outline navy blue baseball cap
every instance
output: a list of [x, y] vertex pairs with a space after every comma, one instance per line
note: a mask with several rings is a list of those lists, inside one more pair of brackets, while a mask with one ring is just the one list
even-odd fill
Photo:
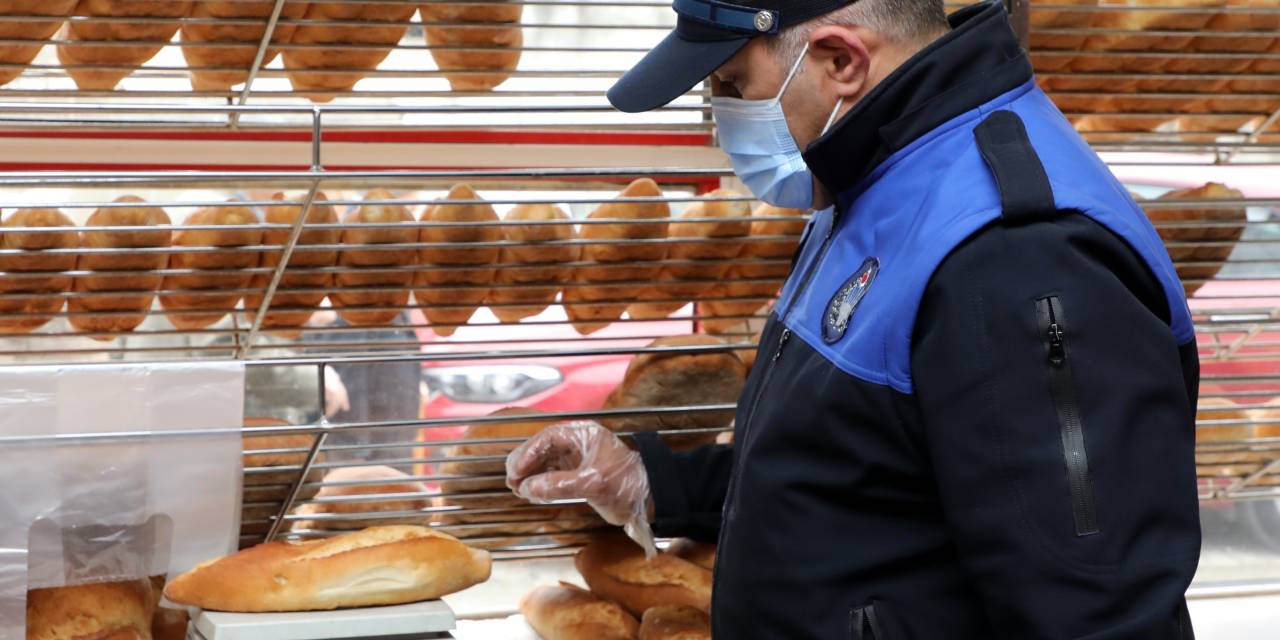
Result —
[[663, 106], [685, 93], [720, 67], [755, 37], [776, 35], [780, 30], [825, 14], [852, 3], [853, 0], [675, 0], [672, 7], [677, 14], [677, 27], [613, 86], [606, 95], [614, 107], [625, 112], [644, 112]]

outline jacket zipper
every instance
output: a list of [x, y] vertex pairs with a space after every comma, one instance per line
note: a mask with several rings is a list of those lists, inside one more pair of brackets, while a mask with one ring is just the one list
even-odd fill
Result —
[[1062, 302], [1056, 295], [1037, 300], [1037, 310], [1040, 332], [1046, 346], [1051, 393], [1056, 410], [1071, 495], [1072, 510], [1076, 535], [1082, 537], [1099, 533], [1094, 495], [1087, 457], [1086, 446], [1077, 393], [1070, 366], [1067, 328]]

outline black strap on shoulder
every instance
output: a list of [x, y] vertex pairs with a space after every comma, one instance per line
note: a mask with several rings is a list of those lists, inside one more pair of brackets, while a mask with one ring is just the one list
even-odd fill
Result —
[[1052, 213], [1055, 209], [1053, 192], [1045, 170], [1029, 139], [1021, 118], [1013, 111], [1001, 110], [990, 114], [975, 130], [975, 136], [982, 156], [995, 177], [1001, 196], [1003, 221], [1016, 223], [1029, 221]]

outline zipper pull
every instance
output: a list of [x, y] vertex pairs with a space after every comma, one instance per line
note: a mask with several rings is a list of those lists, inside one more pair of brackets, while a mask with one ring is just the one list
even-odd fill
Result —
[[1049, 350], [1049, 362], [1052, 366], [1059, 367], [1065, 362], [1064, 334], [1060, 326], [1057, 322], [1052, 322], [1048, 328]]
[[791, 334], [790, 330], [785, 328], [781, 335], [778, 346], [770, 362], [777, 362], [781, 355], [783, 350], [783, 348], [788, 341]]

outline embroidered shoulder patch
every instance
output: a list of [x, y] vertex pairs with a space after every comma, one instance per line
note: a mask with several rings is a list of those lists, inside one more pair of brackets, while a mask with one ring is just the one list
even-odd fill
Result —
[[827, 344], [835, 343], [843, 337], [859, 304], [868, 291], [879, 270], [879, 262], [875, 257], [868, 257], [856, 273], [840, 287], [830, 301], [823, 316], [822, 337]]

